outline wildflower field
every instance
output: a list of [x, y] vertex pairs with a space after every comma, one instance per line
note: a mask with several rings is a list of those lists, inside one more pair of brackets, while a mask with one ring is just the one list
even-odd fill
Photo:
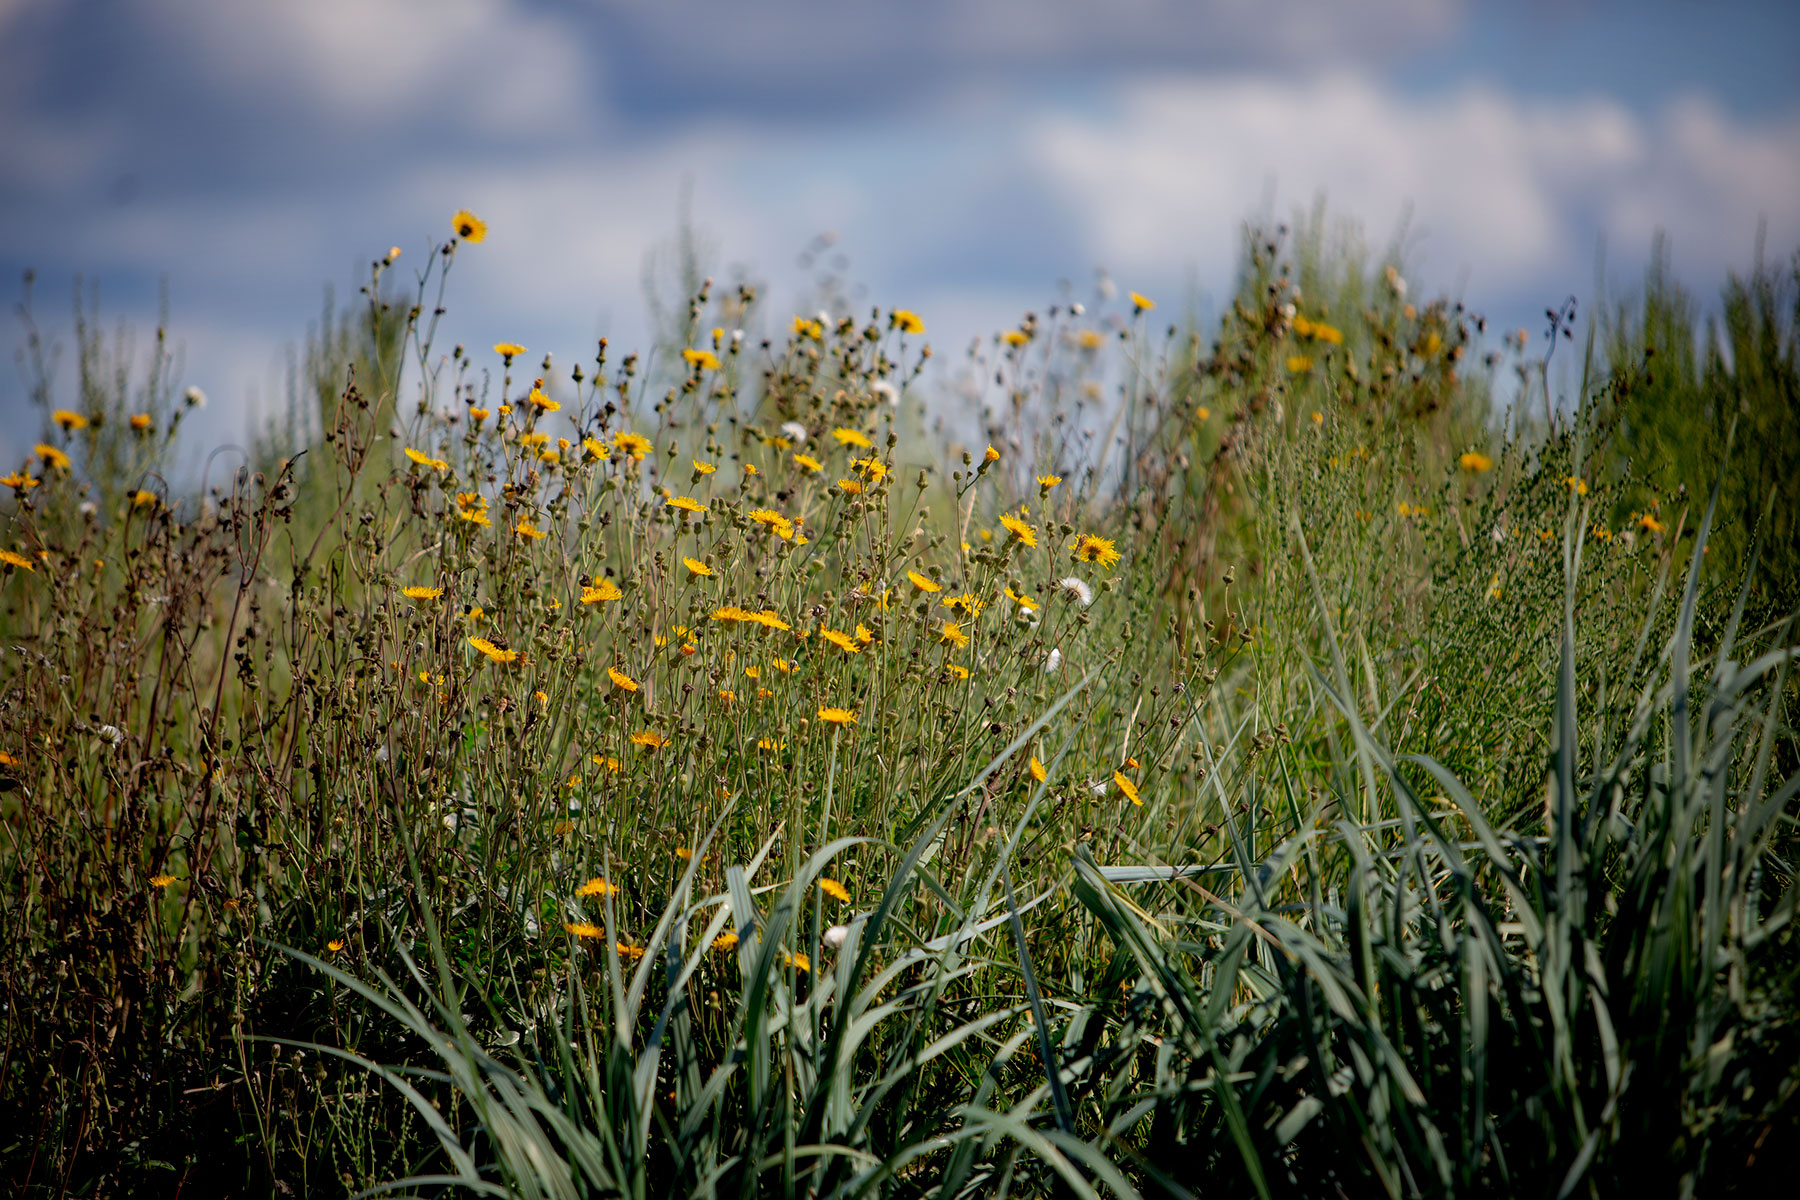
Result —
[[696, 280], [663, 344], [564, 362], [507, 328], [489, 346], [443, 346], [436, 331], [486, 226], [461, 212], [421, 267], [394, 250], [308, 344], [284, 413], [253, 444], [177, 465], [177, 436], [197, 405], [158, 333], [146, 366], [82, 309], [62, 373], [28, 303], [21, 342], [42, 441], [0, 481], [0, 1173], [20, 1195], [988, 1196], [1763, 1195], [1792, 1167], [1800, 1127], [1795, 608], [1800, 602], [1800, 348], [1795, 265], [1756, 265], [1697, 344], [1693, 300], [1658, 272], [1632, 302], [1506, 334], [1313, 228], [1247, 232], [1236, 295], [1206, 329], [1136, 293], [1060, 301], [954, 356], [931, 353], [928, 311], [778, 311], [749, 285]]

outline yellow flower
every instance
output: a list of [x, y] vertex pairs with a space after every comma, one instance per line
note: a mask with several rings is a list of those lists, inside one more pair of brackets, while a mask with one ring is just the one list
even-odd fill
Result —
[[486, 223], [466, 209], [457, 211], [452, 220], [453, 230], [457, 235], [470, 244], [478, 244], [485, 239], [487, 232]]
[[613, 773], [621, 772], [622, 765], [616, 757], [596, 754], [590, 757], [594, 764], [605, 768]]
[[1025, 596], [1015, 593], [1009, 587], [1002, 590], [1007, 598], [1028, 611], [1036, 611], [1038, 607], [1037, 602]]
[[581, 600], [582, 604], [587, 605], [616, 600], [622, 598], [622, 591], [609, 581], [599, 580], [592, 584], [584, 584]]
[[1585, 496], [1588, 491], [1588, 486], [1584, 480], [1573, 477], [1565, 477], [1566, 484], [1578, 495]]
[[885, 463], [878, 459], [872, 457], [853, 460], [851, 465], [867, 478], [876, 481], [882, 480], [888, 474], [888, 469]]
[[1028, 768], [1030, 773], [1037, 782], [1044, 782], [1047, 778], [1047, 769], [1035, 755], [1029, 759]]
[[404, 450], [405, 456], [415, 464], [426, 466], [439, 471], [448, 471], [449, 463], [445, 460], [432, 457], [407, 446]]
[[34, 447], [36, 455], [44, 461], [48, 468], [60, 470], [68, 470], [71, 465], [71, 459], [66, 453], [54, 446], [44, 443], [39, 443]]
[[673, 496], [666, 501], [666, 506], [697, 513], [703, 513], [707, 511], [706, 506], [696, 499], [684, 496]]
[[760, 738], [757, 743], [757, 748], [770, 752], [778, 752], [784, 748], [783, 744], [777, 740], [769, 738]]
[[1093, 534], [1083, 534], [1076, 541], [1072, 549], [1072, 556], [1079, 561], [1098, 564], [1104, 567], [1109, 567], [1120, 560], [1121, 556], [1112, 540]]
[[608, 667], [608, 675], [612, 683], [619, 688], [628, 692], [637, 692], [639, 688], [639, 683], [625, 673], [614, 668]]
[[1018, 518], [1002, 514], [999, 521], [1005, 529], [1012, 535], [1013, 539], [1027, 547], [1035, 547], [1037, 543], [1035, 533], [1031, 526]]
[[860, 653], [860, 647], [852, 636], [843, 632], [821, 626], [820, 632], [821, 636], [847, 653]]
[[548, 433], [537, 431], [520, 434], [518, 441], [528, 449], [535, 449], [548, 444], [550, 437]]
[[944, 621], [939, 636], [942, 641], [955, 644], [958, 648], [966, 647], [970, 640], [967, 634], [963, 633], [958, 623], [954, 621]]
[[39, 486], [39, 480], [29, 475], [16, 471], [0, 477], [0, 484], [11, 488], [17, 492], [23, 492], [35, 487]]
[[1104, 342], [1104, 337], [1099, 331], [1091, 329], [1084, 329], [1077, 336], [1077, 341], [1081, 348], [1088, 350], [1098, 349]]
[[524, 355], [527, 351], [526, 347], [515, 343], [503, 342], [493, 345], [493, 351], [507, 360]]
[[521, 517], [520, 521], [514, 528], [514, 532], [522, 536], [535, 540], [543, 540], [548, 534], [544, 531], [538, 530], [527, 517]]
[[791, 673], [794, 668], [794, 663], [789, 660], [778, 657], [772, 660], [772, 664], [776, 670], [782, 673]]
[[816, 340], [822, 340], [824, 330], [820, 322], [795, 315], [792, 325], [792, 330], [794, 334]]
[[714, 464], [703, 462], [699, 460], [692, 460], [692, 464], [695, 472], [701, 475], [709, 475], [716, 472], [717, 468]]
[[1153, 310], [1156, 306], [1154, 301], [1134, 291], [1128, 294], [1135, 310], [1140, 312]]
[[402, 594], [407, 598], [417, 600], [436, 600], [443, 594], [443, 589], [439, 587], [433, 587], [415, 585], [403, 589]]
[[902, 309], [896, 309], [892, 314], [895, 327], [903, 333], [910, 334], [925, 334], [925, 327], [921, 319], [913, 311]]
[[469, 418], [474, 425], [478, 426], [486, 420], [491, 414], [488, 409], [480, 407], [472, 407], [469, 411]]
[[1461, 454], [1459, 461], [1463, 470], [1473, 473], [1481, 473], [1489, 471], [1493, 465], [1493, 460], [1485, 454], [1475, 451], [1471, 451]]
[[838, 481], [836, 486], [847, 495], [861, 495], [864, 491], [863, 484], [857, 480], [845, 478]]
[[843, 427], [833, 429], [833, 436], [841, 445], [852, 446], [865, 449], [872, 448], [873, 444], [869, 438], [861, 432]]
[[856, 723], [856, 716], [853, 711], [845, 708], [828, 706], [818, 708], [818, 719], [841, 726]]
[[790, 519], [772, 510], [760, 509], [751, 511], [749, 518], [754, 522], [768, 526], [783, 540], [792, 540], [796, 528]]
[[854, 633], [858, 641], [865, 645], [873, 643], [876, 639], [874, 633], [865, 625], [859, 622]]
[[999, 461], [1001, 457], [1000, 452], [990, 444], [986, 447], [983, 457], [985, 463], [991, 463]]
[[1322, 322], [1313, 323], [1311, 336], [1318, 340], [1328, 342], [1334, 345], [1342, 345], [1344, 338], [1342, 332], [1335, 327]]
[[626, 454], [634, 461], [640, 461], [653, 449], [651, 441], [641, 435], [628, 432], [622, 432], [614, 435], [613, 442], [616, 449]]
[[979, 600], [970, 592], [944, 598], [942, 603], [947, 608], [954, 610], [960, 609], [971, 619], [978, 617], [985, 607], [985, 603]]
[[1286, 366], [1288, 371], [1295, 374], [1300, 374], [1308, 372], [1312, 369], [1313, 363], [1309, 357], [1296, 355], [1289, 357], [1286, 361]]
[[929, 593], [936, 593], [941, 591], [941, 585], [917, 571], [910, 570], [906, 573], [908, 579], [918, 590]]
[[966, 681], [970, 678], [970, 673], [968, 669], [957, 664], [946, 664], [946, 669], [959, 680]]
[[1041, 488], [1047, 491], [1059, 485], [1062, 481], [1061, 476], [1051, 474], [1037, 476], [1037, 481]]
[[686, 349], [682, 351], [683, 360], [700, 370], [718, 370], [720, 365], [719, 361], [712, 351], [692, 349]]
[[23, 765], [21, 760], [5, 752], [0, 752], [0, 767], [13, 767]]
[[699, 576], [711, 576], [715, 573], [707, 564], [693, 557], [683, 557], [683, 564], [692, 575]]
[[578, 887], [575, 893], [577, 897], [598, 896], [603, 897], [618, 894], [620, 889], [604, 877], [593, 877]]
[[1029, 343], [1030, 337], [1025, 331], [1018, 329], [1013, 329], [1004, 332], [1001, 337], [1006, 344], [1017, 347]]
[[1639, 521], [1640, 526], [1648, 532], [1659, 533], [1665, 531], [1666, 525], [1651, 514], [1645, 513]]
[[840, 881], [827, 877], [820, 877], [818, 881], [818, 888], [834, 899], [840, 902], [848, 902], [850, 898], [849, 892]]
[[130, 415], [129, 421], [130, 427], [136, 432], [142, 433], [150, 430], [153, 424], [151, 415], [144, 413]]
[[1318, 410], [1313, 410], [1310, 414], [1310, 419], [1315, 426], [1321, 426], [1324, 422], [1324, 416], [1322, 412]]
[[69, 410], [56, 410], [52, 415], [52, 421], [65, 430], [72, 432], [86, 428], [89, 424], [88, 418], [82, 414]]
[[810, 972], [810, 960], [806, 954], [790, 952], [784, 949], [782, 953], [784, 965], [791, 966], [802, 972]]
[[159, 500], [155, 493], [147, 490], [138, 490], [131, 496], [131, 503], [134, 508], [157, 507]]
[[713, 950], [720, 952], [728, 952], [735, 949], [738, 944], [738, 935], [734, 932], [728, 931], [715, 938], [711, 944]]
[[794, 454], [794, 460], [797, 465], [815, 474], [823, 471], [823, 464], [813, 457], [802, 454]]
[[514, 662], [518, 657], [517, 651], [508, 648], [503, 649], [486, 639], [476, 636], [472, 636], [467, 639], [469, 645], [480, 652], [492, 661], [498, 663], [505, 664]]
[[658, 749], [667, 744], [667, 739], [655, 731], [646, 730], [633, 733], [630, 737], [631, 744], [654, 750]]
[[1143, 806], [1136, 785], [1128, 778], [1120, 772], [1116, 771], [1113, 774], [1113, 781], [1123, 794], [1136, 806]]
[[644, 947], [621, 941], [617, 946], [617, 952], [621, 958], [635, 960], [641, 958], [646, 952]]
[[605, 935], [603, 927], [587, 922], [566, 922], [564, 926], [565, 930], [578, 938], [603, 939]]
[[559, 402], [549, 397], [538, 387], [534, 386], [529, 393], [527, 399], [530, 404], [541, 412], [553, 412], [560, 411], [561, 406]]
[[170, 874], [158, 874], [150, 878], [149, 883], [154, 887], [159, 888], [166, 888], [178, 881], [178, 876]]
[[342, 939], [330, 939], [326, 945], [326, 949], [330, 952], [335, 953], [341, 950], [345, 944]]

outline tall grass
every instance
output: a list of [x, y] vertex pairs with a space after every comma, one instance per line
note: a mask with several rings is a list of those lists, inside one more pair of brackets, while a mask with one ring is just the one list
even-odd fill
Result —
[[1517, 344], [1489, 356], [1478, 317], [1449, 300], [1409, 299], [1401, 271], [1308, 229], [1248, 237], [1241, 288], [1213, 337], [1165, 323], [1146, 297], [1056, 306], [974, 348], [957, 371], [980, 422], [931, 424], [923, 320], [901, 309], [821, 322], [769, 312], [756, 288], [699, 286], [665, 313], [674, 342], [552, 373], [521, 347], [443, 353], [432, 332], [464, 240], [447, 241], [402, 294], [381, 260], [352, 311], [326, 314], [294, 379], [291, 411], [236, 473], [185, 494], [165, 483], [185, 400], [114, 374], [63, 412], [43, 353], [44, 446], [5, 486], [3, 830], [4, 1161], [24, 1192], [478, 1190], [519, 1195], [1190, 1194], [1225, 1178], [1262, 1193], [1607, 1193], [1648, 1163], [1696, 1193], [1756, 1169], [1792, 1123], [1793, 639], [1756, 591], [1754, 540], [1722, 553], [1673, 496], [1644, 509], [1609, 406], [1630, 385], [1592, 350], [1580, 403], [1545, 425], [1490, 409], [1499, 371], [1550, 378]]

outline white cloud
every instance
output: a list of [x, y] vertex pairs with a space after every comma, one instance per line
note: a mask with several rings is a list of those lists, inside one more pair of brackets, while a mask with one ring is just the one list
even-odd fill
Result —
[[1166, 273], [1179, 261], [1195, 261], [1211, 279], [1227, 274], [1238, 250], [1233, 230], [1274, 187], [1282, 209], [1323, 191], [1335, 209], [1377, 223], [1413, 212], [1433, 276], [1442, 282], [1465, 270], [1475, 290], [1518, 290], [1590, 263], [1596, 231], [1636, 252], [1659, 226], [1670, 232], [1681, 264], [1710, 275], [1743, 263], [1758, 212], [1768, 215], [1775, 245], [1800, 242], [1793, 197], [1800, 194], [1800, 117], [1754, 125], [1734, 124], [1714, 106], [1687, 99], [1643, 119], [1611, 100], [1527, 100], [1476, 87], [1424, 101], [1358, 75], [1343, 74], [1300, 85], [1254, 78], [1148, 83], [1124, 87], [1115, 107], [1101, 116], [1061, 114], [1037, 119], [1028, 135], [1049, 186], [1068, 196], [1082, 216], [1092, 255], [1119, 271]]
[[328, 119], [358, 122], [365, 128], [437, 115], [447, 126], [498, 134], [514, 128], [536, 137], [567, 126], [589, 108], [582, 80], [595, 77], [564, 20], [531, 7], [480, 0], [289, 0], [249, 3], [238, 0], [139, 0], [140, 19], [171, 48], [193, 55], [194, 68], [216, 74], [233, 90], [305, 107]]

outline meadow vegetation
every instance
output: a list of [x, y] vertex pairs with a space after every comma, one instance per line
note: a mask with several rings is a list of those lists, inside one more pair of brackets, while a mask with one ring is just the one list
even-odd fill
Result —
[[436, 329], [486, 229], [466, 212], [407, 283], [395, 250], [295, 358], [286, 410], [251, 447], [174, 476], [178, 430], [204, 396], [182, 388], [159, 328], [148, 366], [79, 308], [70, 386], [26, 305], [23, 353], [43, 441], [0, 482], [0, 1168], [24, 1195], [470, 1193], [528, 1196], [1479, 1195], [1760, 1194], [1800, 1136], [1793, 617], [1800, 602], [1800, 260], [1734, 279], [1711, 328], [1659, 260], [1642, 293], [1584, 326], [1559, 309], [1545, 331], [1500, 333], [1454, 300], [1412, 295], [1398, 257], [1370, 258], [1316, 215], [1293, 230], [1247, 230], [1238, 288], [1214, 327], [1185, 326], [1144, 295], [1069, 297], [976, 345], [933, 386], [925, 313], [773, 310], [754, 285], [695, 279], [656, 347], [565, 363], [517, 344], [444, 348]]

